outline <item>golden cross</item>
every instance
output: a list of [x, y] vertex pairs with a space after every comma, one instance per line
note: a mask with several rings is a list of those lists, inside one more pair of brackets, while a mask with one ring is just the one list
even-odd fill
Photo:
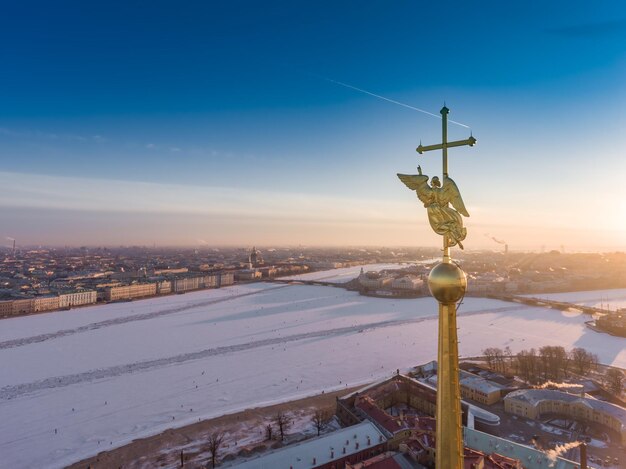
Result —
[[416, 150], [420, 154], [427, 151], [442, 149], [443, 173], [444, 178], [448, 176], [448, 166], [447, 149], [453, 147], [468, 145], [473, 147], [478, 141], [472, 136], [465, 140], [462, 140], [450, 142], [447, 141], [447, 117], [450, 110], [445, 106], [439, 111], [442, 115], [442, 143], [433, 145], [424, 146], [420, 143]]

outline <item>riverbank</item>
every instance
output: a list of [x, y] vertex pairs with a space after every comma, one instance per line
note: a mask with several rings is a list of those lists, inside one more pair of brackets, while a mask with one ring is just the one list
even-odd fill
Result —
[[201, 468], [206, 464], [207, 452], [207, 437], [214, 432], [222, 432], [226, 435], [220, 458], [230, 459], [239, 453], [253, 453], [262, 449], [280, 445], [277, 440], [267, 441], [265, 426], [272, 421], [278, 412], [289, 415], [293, 423], [291, 429], [287, 431], [290, 440], [316, 435], [311, 419], [316, 409], [334, 411], [336, 398], [363, 387], [359, 386], [339, 391], [331, 392], [266, 407], [255, 408], [198, 422], [178, 428], [168, 429], [156, 435], [135, 440], [128, 444], [108, 451], [101, 452], [94, 456], [68, 466], [67, 469], [102, 469], [117, 468], [132, 469], [176, 466], [180, 461], [182, 450], [186, 468]]

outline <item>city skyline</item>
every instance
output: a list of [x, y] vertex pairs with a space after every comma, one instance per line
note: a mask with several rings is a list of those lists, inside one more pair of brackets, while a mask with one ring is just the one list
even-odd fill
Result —
[[417, 156], [415, 146], [440, 141], [440, 120], [333, 82], [338, 81], [437, 114], [445, 100], [451, 111], [450, 118], [472, 128], [450, 125], [451, 138], [466, 138], [473, 131], [479, 145], [450, 151], [450, 173], [460, 188], [469, 211], [467, 248], [497, 248], [491, 237], [506, 241], [512, 249], [620, 250], [626, 248], [626, 194], [622, 182], [626, 167], [623, 157], [626, 62], [626, 7], [609, 3], [559, 2], [549, 5], [501, 4], [422, 6], [406, 3], [359, 5], [328, 3], [304, 6], [276, 3], [260, 6], [238, 1], [228, 5], [149, 6], [119, 4], [100, 9], [84, 5], [11, 5], [0, 30], [7, 73], [0, 77], [0, 197], [1, 237], [17, 238], [21, 244], [76, 245], [339, 245], [438, 246], [439, 238], [431, 232], [419, 201], [396, 180], [395, 172], [412, 173], [419, 163], [427, 175], [441, 175], [440, 155]]

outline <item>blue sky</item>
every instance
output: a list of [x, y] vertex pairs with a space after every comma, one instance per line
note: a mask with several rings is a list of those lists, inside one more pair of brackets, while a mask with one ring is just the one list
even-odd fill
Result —
[[[524, 249], [564, 245], [579, 249], [626, 247], [626, 194], [623, 190], [626, 87], [626, 7], [620, 2], [445, 2], [247, 2], [223, 2], [15, 2], [5, 5], [0, 20], [0, 181], [0, 215], [4, 220], [0, 235], [16, 237], [30, 243], [127, 244], [133, 243], [194, 244], [200, 239], [217, 244], [438, 244], [438, 238], [429, 232], [423, 209], [394, 176], [421, 164], [427, 174], [441, 172], [438, 154], [418, 158], [414, 150], [421, 139], [425, 144], [440, 140], [439, 120], [327, 81], [335, 79], [438, 114], [445, 99], [454, 119], [470, 126], [480, 143], [476, 148], [451, 150], [450, 169], [470, 210], [468, 247], [488, 247], [485, 231], [509, 239], [511, 245]], [[468, 129], [451, 125], [451, 138], [466, 138]], [[174, 205], [158, 195], [176, 194]]]

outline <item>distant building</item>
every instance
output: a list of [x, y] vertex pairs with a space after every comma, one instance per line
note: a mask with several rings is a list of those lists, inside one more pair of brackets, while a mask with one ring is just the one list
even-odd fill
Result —
[[39, 296], [34, 298], [33, 302], [33, 306], [34, 312], [49, 311], [59, 309], [60, 305], [60, 301], [59, 296], [55, 295], [48, 295], [44, 296]]
[[340, 268], [347, 267], [346, 263], [342, 262], [330, 261], [311, 261], [307, 263], [310, 268], [317, 270], [327, 270], [336, 269]]
[[232, 272], [223, 272], [219, 274], [219, 285], [220, 287], [232, 285], [234, 284], [234, 273]]
[[196, 276], [192, 276], [177, 278], [173, 278], [171, 281], [171, 291], [178, 293], [200, 289], [209, 288], [218, 288], [223, 286], [232, 285], [234, 282], [234, 277], [232, 272], [226, 272], [220, 273], [214, 272]]
[[204, 283], [204, 287], [202, 288], [218, 288], [220, 285], [220, 275], [216, 273], [211, 273], [203, 276]]
[[358, 281], [361, 286], [366, 289], [373, 290], [382, 289], [386, 287], [391, 285], [393, 278], [389, 276], [386, 276], [378, 272], [363, 272], [363, 269], [361, 269], [361, 273], [358, 277]]
[[531, 419], [538, 419], [544, 414], [559, 414], [574, 419], [596, 422], [614, 430], [620, 435], [622, 444], [626, 443], [626, 409], [610, 403], [596, 399], [583, 397], [559, 391], [546, 389], [524, 389], [509, 393], [504, 399], [505, 411], [517, 415]]
[[138, 283], [129, 285], [105, 288], [105, 301], [112, 301], [126, 300], [156, 295], [157, 291], [157, 283]]
[[188, 268], [184, 267], [185, 268], [173, 268], [155, 269], [154, 271], [154, 275], [166, 275], [181, 274], [186, 273], [188, 272]]
[[74, 292], [59, 294], [59, 308], [68, 308], [74, 306], [78, 306], [92, 304], [96, 303], [97, 299], [97, 292], [94, 290], [83, 290]]
[[202, 280], [202, 276], [197, 276], [193, 277], [188, 277], [176, 278], [172, 279], [172, 291], [178, 293], [182, 293], [199, 289], [204, 287], [204, 281]]
[[12, 315], [13, 313], [13, 302], [14, 301], [11, 300], [7, 301], [0, 301], [0, 317], [7, 317]]
[[256, 247], [253, 247], [249, 254], [248, 261], [248, 268], [251, 269], [255, 267], [257, 267], [263, 264], [263, 259], [260, 251], [257, 250]]
[[241, 270], [236, 273], [237, 279], [241, 281], [245, 281], [261, 279], [262, 277], [262, 273], [260, 270], [254, 269], [244, 269], [246, 270]]
[[601, 316], [596, 319], [596, 326], [608, 332], [622, 337], [626, 337], [626, 309], [622, 309], [615, 312], [612, 312], [605, 315]]
[[417, 291], [423, 288], [424, 284], [423, 280], [417, 277], [407, 275], [399, 278], [393, 279], [390, 286], [394, 289], [401, 290]]
[[172, 292], [172, 282], [169, 280], [164, 280], [156, 282], [156, 286], [157, 294], [161, 295], [162, 294], [168, 294]]
[[31, 297], [27, 299], [16, 299], [12, 301], [12, 315], [19, 315], [30, 314], [34, 312], [34, 301]]
[[262, 273], [262, 277], [267, 278], [272, 278], [276, 276], [278, 272], [278, 270], [274, 267], [263, 267], [259, 269]]

